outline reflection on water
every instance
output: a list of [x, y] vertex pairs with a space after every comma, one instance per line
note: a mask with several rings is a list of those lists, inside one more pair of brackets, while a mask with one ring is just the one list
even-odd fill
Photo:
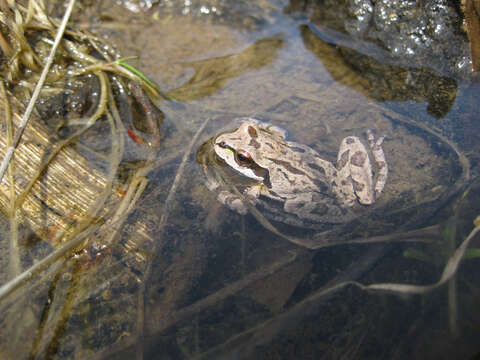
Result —
[[[351, 9], [339, 4], [336, 15], [311, 2], [287, 1], [189, 1], [139, 2], [133, 13], [130, 2], [119, 2], [102, 16], [108, 20], [100, 30], [116, 38], [125, 55], [140, 55], [139, 66], [162, 87], [173, 100], [157, 104], [166, 118], [160, 128], [165, 135], [143, 194], [119, 231], [117, 245], [104, 248], [99, 234], [87, 260], [65, 259], [2, 301], [0, 354], [6, 358], [109, 358], [182, 359], [435, 358], [472, 358], [478, 351], [478, 254], [469, 251], [454, 280], [427, 295], [407, 297], [368, 291], [345, 282], [421, 284], [436, 284], [450, 256], [472, 229], [475, 216], [479, 214], [478, 160], [480, 155], [474, 110], [479, 90], [444, 70], [453, 62], [435, 52], [434, 66], [428, 67], [427, 50], [421, 53], [422, 64], [387, 60], [369, 35], [359, 40], [357, 34], [368, 34], [366, 25], [352, 23]], [[385, 136], [383, 147], [390, 171], [382, 197], [370, 208], [358, 205], [359, 216], [338, 226], [328, 225], [319, 232], [268, 218], [264, 208], [252, 206], [244, 217], [221, 204], [207, 186], [204, 171], [214, 160], [196, 162], [211, 138], [236, 128], [235, 119], [248, 115], [287, 130], [287, 139], [311, 147], [321, 158], [335, 164], [342, 139], [355, 135], [366, 144], [365, 130]], [[129, 135], [121, 175], [128, 178], [130, 168], [149, 162], [139, 143]], [[21, 252], [42, 258], [52, 251], [52, 245], [37, 239], [23, 240]], [[7, 282], [8, 261], [0, 256], [1, 281]], [[207, 124], [191, 152], [188, 146], [201, 124]], [[231, 192], [235, 191], [230, 180], [214, 172]], [[376, 2], [376, 7], [363, 7], [367, 19], [383, 2]], [[8, 253], [8, 236], [0, 241], [2, 254]], [[177, 170], [186, 151], [183, 171]], [[412, 2], [401, 11], [414, 11]], [[145, 15], [140, 21], [135, 12]]]
[[301, 31], [305, 46], [321, 60], [323, 65], [335, 80], [378, 101], [402, 101], [411, 100], [428, 103], [427, 111], [437, 117], [442, 117], [448, 114], [456, 98], [457, 86], [455, 79], [444, 77], [440, 77], [426, 67], [426, 69], [408, 68], [386, 64], [348, 48], [326, 43], [312, 31], [310, 27], [303, 25]]
[[276, 57], [278, 51], [282, 46], [284, 42], [281, 38], [272, 37], [258, 40], [246, 49], [239, 53], [230, 55], [182, 64], [184, 66], [193, 68], [194, 74], [187, 83], [170, 91], [168, 95], [178, 101], [184, 102], [215, 94], [225, 86], [229, 80], [240, 76], [245, 73], [257, 70], [270, 64]]

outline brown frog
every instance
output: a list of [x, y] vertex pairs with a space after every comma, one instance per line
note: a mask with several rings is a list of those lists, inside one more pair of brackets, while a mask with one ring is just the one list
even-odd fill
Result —
[[354, 204], [372, 205], [380, 195], [387, 180], [388, 168], [382, 147], [383, 137], [376, 139], [371, 131], [367, 131], [367, 137], [372, 154], [378, 168], [377, 180], [374, 184], [371, 162], [367, 150], [358, 137], [348, 136], [341, 143], [336, 167], [330, 162], [321, 158], [317, 152], [308, 146], [286, 140], [286, 132], [281, 128], [250, 118], [241, 118], [238, 129], [218, 135], [213, 141], [213, 153], [224, 162], [223, 166], [234, 171], [241, 178], [248, 181], [248, 185], [244, 185], [243, 196], [239, 196], [222, 188], [216, 179], [206, 171], [209, 189], [218, 192], [217, 199], [239, 213], [246, 214], [249, 205], [259, 205], [265, 216], [291, 225], [313, 227], [317, 223], [343, 223], [355, 217], [351, 209]]

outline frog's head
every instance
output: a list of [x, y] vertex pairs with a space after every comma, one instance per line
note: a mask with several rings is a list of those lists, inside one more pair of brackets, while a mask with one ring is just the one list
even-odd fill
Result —
[[259, 135], [260, 131], [257, 120], [247, 118], [240, 126], [237, 130], [218, 135], [214, 142], [214, 148], [216, 155], [220, 157], [228, 166], [243, 175], [247, 177], [261, 182], [268, 186], [269, 184], [269, 178], [268, 169], [262, 166], [261, 155], [259, 150], [261, 146], [257, 139]]

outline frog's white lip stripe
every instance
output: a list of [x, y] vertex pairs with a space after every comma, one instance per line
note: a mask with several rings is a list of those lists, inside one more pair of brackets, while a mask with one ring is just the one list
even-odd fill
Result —
[[221, 146], [217, 143], [214, 145], [224, 151], [219, 151], [215, 150], [216, 154], [230, 166], [231, 168], [247, 177], [263, 182], [264, 178], [257, 175], [255, 170], [248, 167], [239, 167], [235, 159], [235, 155], [234, 151], [230, 148]]

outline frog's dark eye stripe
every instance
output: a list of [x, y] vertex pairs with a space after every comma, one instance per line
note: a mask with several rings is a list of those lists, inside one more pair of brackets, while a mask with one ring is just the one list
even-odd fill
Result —
[[236, 154], [236, 153], [235, 149], [234, 149], [228, 145], [225, 141], [222, 141], [216, 144], [216, 145], [231, 152], [231, 153]]

